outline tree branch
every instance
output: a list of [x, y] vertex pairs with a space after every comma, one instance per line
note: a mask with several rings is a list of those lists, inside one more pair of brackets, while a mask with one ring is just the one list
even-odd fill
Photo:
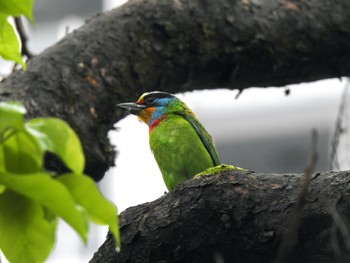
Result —
[[[105, 262], [119, 263], [124, 262], [213, 262], [215, 257], [219, 257], [226, 262], [272, 262], [289, 224], [293, 217], [303, 175], [293, 174], [259, 174], [251, 172], [239, 172], [235, 171], [223, 174], [190, 180], [179, 186], [173, 191], [152, 202], [130, 208], [120, 214], [120, 221], [122, 244], [121, 252], [117, 254], [114, 249], [114, 242], [110, 235], [94, 256], [90, 263]], [[300, 225], [297, 234], [297, 243], [293, 254], [289, 258], [289, 262], [338, 262], [332, 248], [332, 235], [331, 231], [334, 219], [334, 210], [346, 223], [349, 219], [349, 197], [348, 192], [349, 172], [339, 172], [337, 173], [320, 173], [314, 174], [309, 188], [309, 193], [301, 217]], [[336, 233], [339, 247], [344, 248], [344, 241]]]
[[28, 60], [32, 58], [34, 56], [29, 50], [27, 44], [28, 38], [26, 33], [25, 30], [22, 19], [21, 17], [15, 17], [14, 19], [16, 28], [20, 39], [21, 45], [21, 52], [22, 56], [26, 56]]
[[190, 90], [223, 87], [242, 89], [252, 86], [277, 86], [339, 76], [349, 76], [350, 64], [348, 57], [350, 46], [350, 17], [346, 10], [350, 10], [350, 2], [345, 0], [312, 0], [284, 1], [266, 0], [262, 1], [196, 0], [164, 1], [151, 0], [145, 1], [134, 0], [113, 11], [102, 13], [87, 21], [84, 26], [68, 35], [56, 44], [30, 60], [26, 71], [15, 72], [0, 84], [0, 100], [18, 100], [23, 102], [29, 111], [29, 117], [42, 116], [56, 116], [67, 120], [78, 133], [82, 141], [87, 159], [86, 172], [98, 180], [110, 166], [114, 164], [114, 153], [105, 134], [123, 115], [120, 111], [115, 112], [115, 103], [136, 99], [142, 92], [152, 90], [165, 90], [171, 92], [181, 92]]

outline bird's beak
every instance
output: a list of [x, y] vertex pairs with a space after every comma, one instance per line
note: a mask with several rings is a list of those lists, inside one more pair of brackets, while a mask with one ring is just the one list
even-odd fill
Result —
[[131, 102], [129, 103], [122, 103], [115, 105], [118, 107], [126, 110], [130, 113], [136, 115], [138, 115], [141, 111], [145, 109], [147, 107], [144, 105], [140, 105], [136, 103]]

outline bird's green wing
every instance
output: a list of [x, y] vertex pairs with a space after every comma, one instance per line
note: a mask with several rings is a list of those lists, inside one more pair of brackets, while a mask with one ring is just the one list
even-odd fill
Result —
[[203, 144], [209, 153], [214, 164], [214, 166], [219, 165], [221, 164], [215, 147], [212, 138], [202, 125], [193, 114], [190, 114], [186, 112], [175, 112], [176, 115], [179, 115], [186, 119], [196, 131], [200, 138]]

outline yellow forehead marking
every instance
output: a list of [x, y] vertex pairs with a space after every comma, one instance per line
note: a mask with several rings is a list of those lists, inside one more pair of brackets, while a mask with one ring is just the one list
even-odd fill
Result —
[[138, 104], [142, 104], [145, 96], [146, 96], [150, 93], [145, 93], [143, 94], [139, 97], [139, 98], [136, 103]]

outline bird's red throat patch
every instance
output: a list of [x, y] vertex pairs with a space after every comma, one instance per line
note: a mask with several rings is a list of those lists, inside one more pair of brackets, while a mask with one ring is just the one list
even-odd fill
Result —
[[152, 131], [163, 119], [167, 117], [167, 114], [162, 115], [160, 118], [159, 118], [152, 122], [149, 126], [149, 132], [153, 132]]

